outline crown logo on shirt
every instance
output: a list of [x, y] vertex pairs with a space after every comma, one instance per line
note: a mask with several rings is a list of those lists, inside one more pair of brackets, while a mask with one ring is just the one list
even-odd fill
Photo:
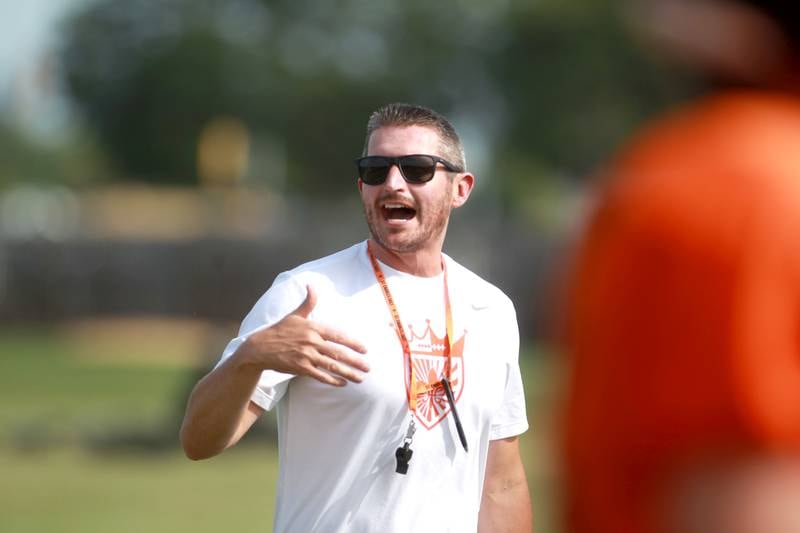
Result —
[[[411, 352], [418, 355], [433, 356], [447, 356], [447, 340], [446, 336], [438, 336], [431, 327], [430, 320], [426, 320], [426, 327], [422, 334], [418, 335], [414, 329], [413, 325], [409, 325], [410, 336], [409, 341]], [[466, 332], [460, 336], [462, 337], [452, 344], [452, 352], [451, 357], [459, 357], [463, 356], [464, 339]]]
[[[436, 334], [431, 327], [430, 320], [426, 320], [425, 328], [421, 334], [417, 333], [412, 325], [409, 325], [409, 341], [412, 365], [417, 379], [416, 418], [425, 428], [430, 430], [437, 425], [449, 414], [451, 410], [440, 382], [447, 370], [447, 338]], [[449, 379], [456, 403], [460, 399], [464, 386], [464, 360], [463, 355], [466, 331], [451, 346]], [[410, 386], [407, 379], [406, 387]]]

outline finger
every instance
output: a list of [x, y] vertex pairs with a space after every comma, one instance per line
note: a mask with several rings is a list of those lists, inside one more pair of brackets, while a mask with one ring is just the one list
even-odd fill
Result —
[[361, 343], [341, 332], [333, 328], [322, 325], [318, 325], [316, 329], [320, 336], [324, 339], [331, 342], [345, 346], [355, 351], [363, 354], [367, 354], [367, 348]]
[[314, 308], [316, 304], [317, 297], [315, 292], [311, 286], [307, 284], [306, 288], [307, 290], [307, 294], [305, 299], [296, 310], [291, 313], [291, 314], [303, 317], [304, 318], [308, 318], [309, 315]]
[[345, 350], [338, 347], [331, 342], [327, 342], [318, 348], [318, 352], [324, 357], [330, 358], [336, 364], [344, 368], [348, 368], [347, 374], [337, 371], [334, 372], [352, 380], [350, 376], [357, 376], [359, 383], [363, 378], [361, 375], [349, 369], [355, 369], [365, 372], [369, 372], [370, 368], [367, 362], [360, 357], [352, 355]]
[[324, 370], [330, 373], [344, 378], [355, 383], [359, 383], [363, 381], [364, 377], [361, 373], [357, 372], [353, 367], [345, 363], [339, 361], [333, 357], [321, 355], [315, 364], [317, 368]]
[[347, 381], [340, 377], [333, 375], [327, 373], [315, 367], [309, 367], [305, 372], [308, 376], [313, 378], [325, 384], [332, 385], [332, 386], [341, 387], [346, 385]]

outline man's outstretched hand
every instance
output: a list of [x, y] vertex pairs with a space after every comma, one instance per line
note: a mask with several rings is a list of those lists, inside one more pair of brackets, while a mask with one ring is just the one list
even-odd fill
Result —
[[351, 354], [346, 348], [363, 355], [367, 351], [365, 346], [335, 329], [307, 319], [317, 302], [316, 294], [311, 286], [307, 286], [307, 296], [300, 306], [274, 325], [254, 333], [238, 348], [237, 355], [245, 365], [260, 370], [273, 370], [284, 373], [309, 376], [327, 384], [335, 386], [343, 386], [349, 381], [360, 383], [363, 378], [362, 372], [369, 372], [367, 364], [361, 357]]

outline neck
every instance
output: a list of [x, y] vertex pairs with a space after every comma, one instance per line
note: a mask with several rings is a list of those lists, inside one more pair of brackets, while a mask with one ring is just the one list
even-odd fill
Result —
[[397, 252], [386, 248], [374, 240], [374, 238], [370, 238], [369, 243], [370, 248], [376, 259], [396, 270], [419, 277], [432, 277], [442, 273], [442, 262], [441, 245], [411, 252]]

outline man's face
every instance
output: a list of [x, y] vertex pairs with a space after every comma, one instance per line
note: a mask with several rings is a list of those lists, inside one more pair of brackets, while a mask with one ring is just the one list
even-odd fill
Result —
[[[421, 184], [407, 184], [396, 165], [391, 168], [384, 183], [377, 185], [366, 185], [360, 179], [358, 184], [370, 233], [377, 244], [388, 250], [398, 253], [416, 252], [428, 247], [436, 246], [441, 247], [454, 198], [454, 185], [443, 165], [437, 165], [437, 170], [432, 180]], [[396, 156], [415, 154], [425, 154], [443, 157], [439, 149], [439, 137], [433, 129], [419, 126], [385, 126], [374, 131], [369, 139], [367, 155]]]

